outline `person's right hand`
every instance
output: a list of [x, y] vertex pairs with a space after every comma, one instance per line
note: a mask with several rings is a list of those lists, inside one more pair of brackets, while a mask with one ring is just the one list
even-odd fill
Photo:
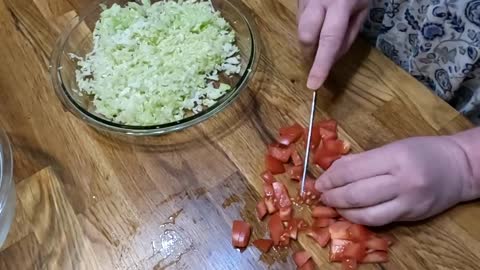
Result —
[[307, 82], [307, 87], [313, 90], [317, 90], [322, 86], [328, 75], [335, 61], [349, 49], [360, 31], [363, 24], [368, 14], [369, 0], [299, 0], [298, 5], [298, 35], [305, 57], [314, 59]]

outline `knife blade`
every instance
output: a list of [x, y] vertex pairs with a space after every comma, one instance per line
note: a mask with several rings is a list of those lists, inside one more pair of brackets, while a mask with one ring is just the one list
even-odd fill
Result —
[[308, 164], [310, 152], [311, 146], [310, 148], [311, 142], [312, 132], [314, 120], [315, 111], [316, 103], [316, 97], [317, 91], [313, 91], [312, 98], [310, 115], [309, 120], [308, 132], [306, 148], [303, 167], [303, 172], [302, 176], [301, 185], [300, 195], [303, 197], [304, 193], [306, 177], [307, 177]]

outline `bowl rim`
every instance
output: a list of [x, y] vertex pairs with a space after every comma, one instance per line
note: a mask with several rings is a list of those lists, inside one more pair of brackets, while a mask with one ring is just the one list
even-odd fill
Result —
[[[76, 102], [69, 93], [62, 79], [60, 60], [63, 54], [63, 48], [73, 30], [81, 23], [95, 10], [99, 8], [99, 4], [95, 3], [89, 6], [86, 10], [85, 15], [77, 15], [71, 19], [64, 30], [60, 35], [54, 47], [50, 61], [50, 75], [55, 92], [65, 109], [91, 126], [98, 129], [110, 132], [135, 136], [142, 136], [161, 135], [185, 129], [198, 124], [214, 116], [218, 113], [222, 111], [228, 106], [239, 96], [240, 92], [246, 88], [257, 68], [261, 47], [257, 28], [255, 21], [248, 8], [240, 1], [223, 0], [224, 3], [228, 3], [241, 16], [249, 31], [251, 51], [247, 65], [237, 84], [219, 99], [210, 107], [196, 114], [174, 122], [156, 125], [143, 126], [119, 124], [97, 116], [89, 112]], [[103, 0], [100, 4], [116, 2], [111, 0]]]
[[13, 175], [13, 160], [12, 147], [10, 141], [6, 132], [0, 129], [0, 212], [2, 211], [4, 203], [7, 199], [9, 192], [11, 192], [12, 179]]

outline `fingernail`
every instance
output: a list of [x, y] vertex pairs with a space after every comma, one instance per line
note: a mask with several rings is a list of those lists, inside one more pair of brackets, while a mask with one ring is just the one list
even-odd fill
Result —
[[310, 76], [307, 82], [307, 87], [312, 90], [318, 90], [321, 86], [323, 82], [321, 78], [314, 76]]

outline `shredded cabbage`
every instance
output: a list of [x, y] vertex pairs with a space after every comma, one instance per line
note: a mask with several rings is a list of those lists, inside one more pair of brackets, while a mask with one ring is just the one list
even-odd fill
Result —
[[93, 50], [83, 58], [71, 54], [80, 68], [76, 71], [76, 78], [80, 92], [94, 96], [95, 111], [116, 122], [133, 125], [156, 125], [181, 120], [188, 111], [196, 113], [212, 105], [231, 88], [228, 84], [216, 83], [219, 73], [223, 72], [228, 75], [239, 73], [241, 67], [238, 54], [238, 48], [235, 44], [235, 33], [219, 12], [213, 9], [209, 1], [161, 1], [151, 4], [149, 0], [143, 0], [141, 5], [130, 1], [124, 8], [116, 4], [108, 8], [104, 7], [93, 33]]

